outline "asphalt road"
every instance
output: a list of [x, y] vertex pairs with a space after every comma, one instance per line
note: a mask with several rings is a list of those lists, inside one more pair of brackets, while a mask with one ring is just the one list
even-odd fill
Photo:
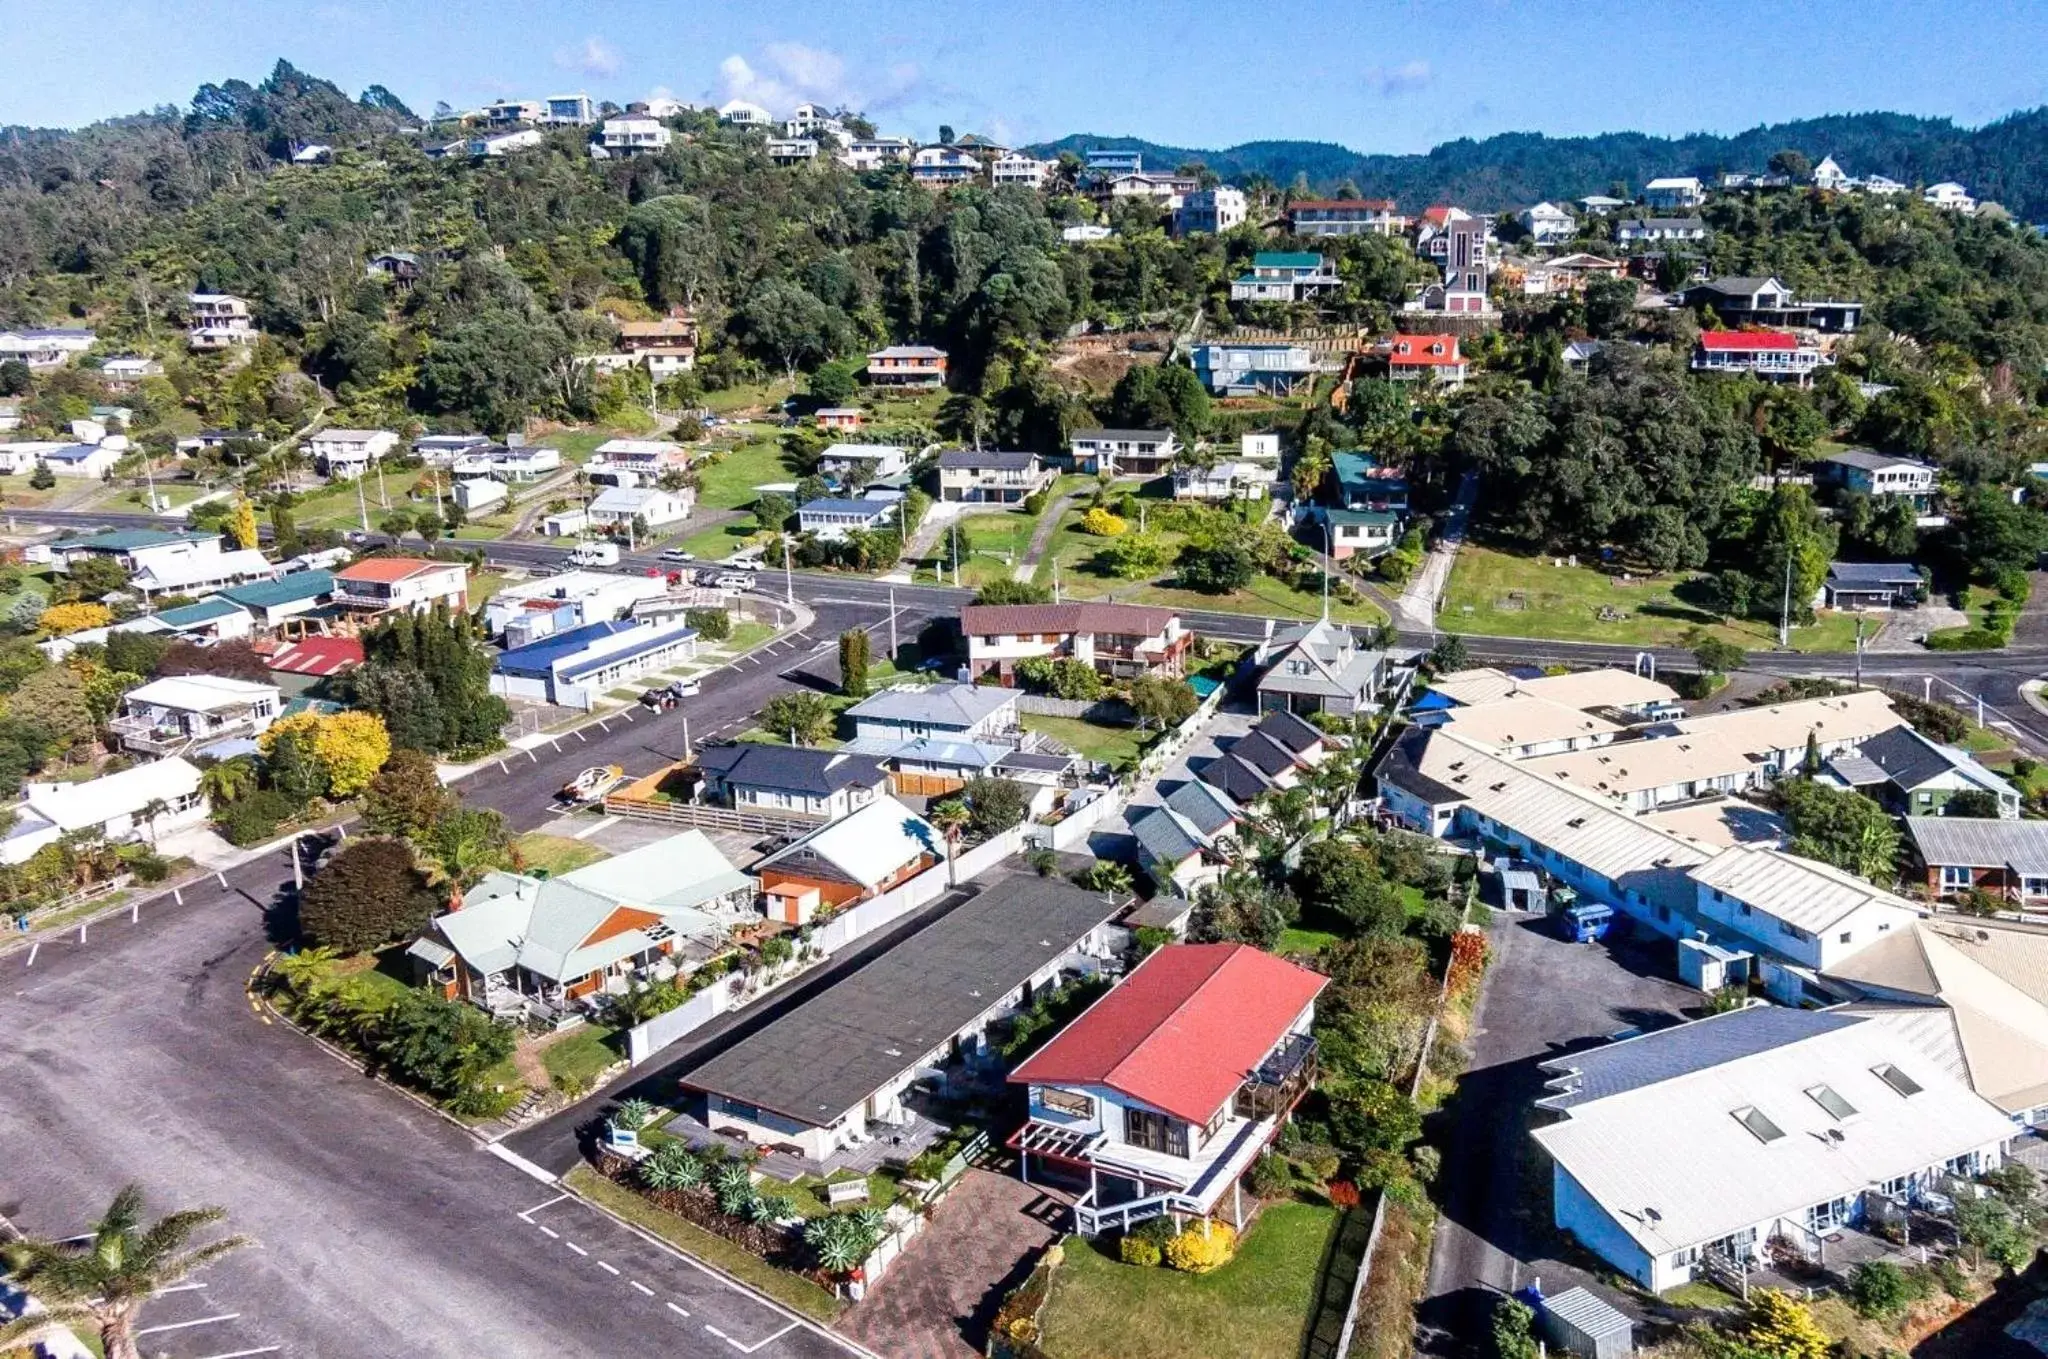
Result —
[[[29, 1233], [71, 1235], [127, 1179], [142, 1182], [160, 1209], [215, 1202], [228, 1209], [230, 1226], [265, 1243], [208, 1273], [203, 1300], [181, 1294], [154, 1304], [144, 1320], [180, 1359], [266, 1351], [312, 1356], [633, 1354], [816, 1356], [849, 1352], [849, 1347], [487, 1154], [468, 1135], [343, 1065], [288, 1027], [263, 1023], [243, 991], [267, 949], [265, 909], [291, 872], [282, 852], [186, 892], [184, 901], [0, 959], [0, 1031], [18, 1036], [0, 1096], [0, 1210]], [[477, 773], [460, 786], [470, 803], [497, 808], [522, 830], [551, 820], [554, 792], [583, 766], [612, 762], [644, 774], [681, 755], [686, 722], [691, 741], [737, 733], [775, 693], [798, 687], [802, 668], [831, 657], [840, 630], [864, 625], [886, 646], [887, 597], [817, 604], [810, 626], [705, 679], [702, 693], [666, 715], [637, 710]], [[895, 615], [899, 638], [912, 638], [929, 615], [914, 606]]]
[[286, 1026], [261, 1022], [244, 989], [266, 950], [264, 906], [290, 875], [281, 852], [229, 874], [230, 890], [210, 884], [132, 924], [125, 919], [0, 960], [0, 1030], [10, 1034], [7, 1080], [0, 1087], [0, 1210], [31, 1234], [74, 1234], [125, 1180], [141, 1182], [158, 1211], [210, 1202], [227, 1208], [229, 1225], [262, 1243], [206, 1272], [203, 1299], [181, 1294], [149, 1304], [143, 1326], [177, 1327], [144, 1338], [191, 1359], [267, 1352], [316, 1357], [616, 1355], [670, 1353], [705, 1359], [738, 1351], [780, 1359], [849, 1354], [850, 1347], [488, 1154], [468, 1135], [344, 1065]]

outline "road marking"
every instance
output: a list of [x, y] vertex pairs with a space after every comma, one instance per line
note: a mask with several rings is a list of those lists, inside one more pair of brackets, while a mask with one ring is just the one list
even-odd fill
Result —
[[40, 946], [39, 942], [32, 944], [28, 954], [25, 966], [32, 967]]
[[564, 1244], [574, 1252], [581, 1256], [587, 1257], [589, 1253], [586, 1249], [574, 1242], [565, 1240]]
[[521, 1219], [532, 1223], [531, 1215], [543, 1209], [570, 1197], [566, 1191], [552, 1198], [518, 1214]]
[[150, 1296], [159, 1297], [174, 1293], [206, 1288], [206, 1282], [184, 1282], [159, 1289]]
[[274, 1345], [228, 1352], [204, 1357], [202, 1359], [246, 1359], [250, 1356], [278, 1353], [282, 1347]]
[[240, 1313], [228, 1313], [194, 1320], [142, 1328], [136, 1332], [137, 1336], [173, 1331], [238, 1319]]
[[603, 1260], [598, 1260], [596, 1263], [603, 1269], [616, 1277], [620, 1272], [618, 1268]]
[[644, 1295], [649, 1296], [653, 1296], [653, 1290], [636, 1280], [628, 1280], [629, 1285]]
[[665, 1304], [669, 1309], [686, 1318], [690, 1317], [691, 1313], [687, 1310], [673, 1302], [669, 1302]]
[[583, 734], [581, 730], [577, 729], [573, 733], [580, 742], [587, 743], [587, 739]]
[[607, 816], [586, 828], [575, 833], [572, 838], [579, 840], [585, 839], [617, 823], [621, 818], [617, 816]]
[[534, 1224], [547, 1236], [552, 1239], [559, 1239], [559, 1233], [553, 1229], [541, 1224]]
[[785, 1335], [791, 1330], [796, 1329], [798, 1323], [791, 1322], [782, 1329], [766, 1337], [750, 1346], [741, 1345], [729, 1337], [725, 1337], [728, 1343], [745, 1354], [752, 1354]]
[[557, 1177], [543, 1168], [509, 1150], [497, 1142], [485, 1144], [486, 1151], [543, 1183], [553, 1185], [557, 1183]]

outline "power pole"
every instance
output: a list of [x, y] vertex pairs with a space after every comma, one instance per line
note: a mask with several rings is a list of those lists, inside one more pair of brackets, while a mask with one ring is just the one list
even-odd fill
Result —
[[1863, 620], [1859, 613], [1856, 619], [1855, 646], [1855, 683], [1860, 688], [1863, 684], [1863, 668], [1864, 646]]
[[888, 592], [890, 652], [889, 656], [891, 664], [894, 665], [898, 650], [898, 641], [896, 621], [896, 607], [894, 597], [894, 589], [892, 584]]
[[1061, 602], [1060, 560], [1055, 553], [1053, 560], [1053, 578], [1052, 582], [1053, 602], [1056, 604]]
[[1326, 551], [1322, 564], [1322, 621], [1328, 623], [1330, 615], [1329, 600], [1330, 565], [1333, 554], [1332, 528], [1326, 515], [1324, 522], [1326, 545]]
[[358, 477], [356, 481], [358, 493], [359, 509], [362, 531], [367, 535], [371, 529], [367, 514], [366, 502], [363, 489], [362, 478]]
[[1792, 573], [1792, 545], [1788, 538], [1786, 546], [1787, 554], [1779, 633], [1779, 645], [1781, 649], [1789, 649], [1789, 610]]
[[791, 552], [789, 539], [786, 533], [783, 538], [785, 565], [785, 577], [786, 599], [789, 604], [793, 606], [794, 602], [793, 585], [793, 576], [791, 564]]

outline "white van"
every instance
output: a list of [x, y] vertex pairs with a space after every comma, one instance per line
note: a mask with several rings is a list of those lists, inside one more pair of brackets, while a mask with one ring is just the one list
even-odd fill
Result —
[[618, 564], [621, 558], [620, 548], [615, 543], [596, 541], [587, 541], [578, 544], [571, 552], [569, 559], [572, 564], [585, 567], [610, 566]]

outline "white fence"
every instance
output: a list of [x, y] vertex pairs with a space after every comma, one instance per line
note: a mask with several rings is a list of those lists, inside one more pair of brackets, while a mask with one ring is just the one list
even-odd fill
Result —
[[[883, 894], [836, 915], [816, 931], [811, 943], [828, 958], [860, 939], [890, 925], [948, 892], [954, 880], [943, 862]], [[748, 977], [735, 973], [694, 996], [682, 1006], [627, 1030], [628, 1059], [636, 1066], [723, 1013], [746, 1001]], [[955, 863], [956, 880], [965, 883], [1021, 849], [1026, 828], [1018, 825], [959, 855]], [[794, 979], [802, 973], [786, 973], [777, 984]]]
[[1093, 800], [1053, 825], [1029, 825], [1023, 828], [1029, 847], [1065, 851], [1085, 844], [1090, 834], [1097, 826], [1116, 817], [1126, 805], [1129, 795], [1128, 790], [1119, 787], [1099, 790]]
[[1093, 699], [1066, 699], [1043, 695], [1025, 693], [1018, 696], [1018, 707], [1021, 712], [1090, 720], [1109, 725], [1128, 724], [1135, 720], [1134, 711], [1123, 700], [1115, 698]]

